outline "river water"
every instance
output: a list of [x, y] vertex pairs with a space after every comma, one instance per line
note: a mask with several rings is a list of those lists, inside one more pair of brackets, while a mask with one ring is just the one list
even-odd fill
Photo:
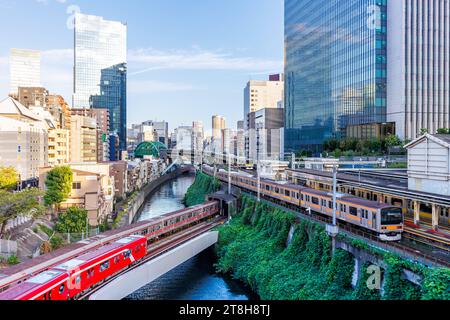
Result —
[[[230, 278], [231, 277], [216, 274], [214, 268], [215, 258], [212, 248], [193, 258], [127, 297], [126, 300], [254, 300], [258, 297], [241, 283]], [[184, 208], [182, 201], [187, 189], [191, 186], [194, 181], [194, 176], [190, 175], [188, 176], [183, 176], [164, 185], [150, 198], [146, 202], [138, 219], [140, 221]]]

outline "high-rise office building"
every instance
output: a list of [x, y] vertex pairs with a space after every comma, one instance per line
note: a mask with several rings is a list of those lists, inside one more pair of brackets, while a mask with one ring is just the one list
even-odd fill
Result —
[[212, 139], [213, 149], [215, 153], [223, 153], [223, 131], [226, 127], [226, 121], [225, 117], [217, 115], [216, 115], [212, 117]]
[[395, 123], [397, 135], [404, 139], [411, 140], [415, 139], [422, 129], [426, 129], [433, 134], [440, 128], [450, 128], [450, 4], [450, 0], [391, 0], [387, 2], [388, 14], [388, 27], [387, 31], [388, 49], [388, 60], [387, 121]]
[[[286, 150], [295, 151], [304, 148], [319, 152], [324, 141], [333, 137], [342, 138], [347, 126], [382, 122], [386, 122], [387, 50], [387, 8], [386, 1], [373, 0], [353, 1], [303, 0], [285, 0], [285, 115], [285, 138]], [[374, 12], [372, 21], [370, 14], [370, 9]]]
[[76, 14], [75, 18], [74, 65], [74, 84], [73, 109], [104, 108], [109, 109], [110, 117], [110, 132], [118, 135], [120, 152], [126, 150], [126, 113], [126, 89], [127, 69], [126, 65], [127, 59], [127, 24], [115, 21], [109, 21], [97, 16]]
[[169, 135], [168, 122], [164, 121], [147, 121], [142, 124], [144, 125], [148, 125], [153, 127], [155, 131], [157, 136], [157, 140], [167, 146], [168, 146], [169, 142]]
[[101, 17], [91, 15], [75, 14], [74, 43], [74, 85], [73, 108], [81, 109], [90, 107], [90, 97], [93, 95], [101, 95], [101, 90], [100, 86], [102, 74], [102, 70], [116, 66], [127, 62], [127, 25], [120, 22], [105, 20]]
[[287, 152], [302, 149], [319, 150], [326, 139], [351, 137], [363, 139], [377, 138], [393, 132], [403, 139], [414, 139], [423, 128], [433, 133], [439, 128], [450, 127], [449, 53], [449, 31], [450, 1], [446, 0], [371, 0], [334, 2], [326, 0], [285, 0], [285, 78], [286, 116], [285, 145]]
[[17, 96], [19, 87], [41, 87], [41, 54], [39, 51], [22, 49], [11, 49], [10, 54], [10, 95]]
[[126, 150], [127, 122], [127, 97], [126, 93], [127, 85], [127, 69], [126, 64], [120, 64], [101, 70], [100, 93], [99, 95], [92, 95], [90, 98], [90, 106], [94, 109], [108, 109], [110, 118], [109, 127], [109, 131], [118, 135], [119, 139], [119, 147], [120, 151]]
[[202, 159], [202, 155], [204, 150], [204, 127], [202, 122], [200, 121], [194, 121], [192, 127], [192, 133], [193, 135], [192, 140], [192, 144], [193, 144], [192, 148], [194, 155], [194, 162], [197, 163], [201, 163]]
[[269, 76], [269, 81], [260, 81], [252, 80], [248, 82], [246, 87], [244, 90], [244, 125], [247, 129], [248, 121], [248, 114], [264, 108], [277, 108], [279, 107], [278, 103], [284, 99], [284, 74], [275, 74]]

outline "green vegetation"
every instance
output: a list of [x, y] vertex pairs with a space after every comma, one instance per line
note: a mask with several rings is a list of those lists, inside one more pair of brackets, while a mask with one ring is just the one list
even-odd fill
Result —
[[[338, 248], [331, 256], [331, 242], [323, 227], [314, 223], [303, 221], [295, 226], [293, 215], [263, 203], [257, 203], [250, 198], [244, 197], [241, 212], [227, 225], [220, 228], [219, 242], [217, 246], [218, 262], [216, 266], [218, 272], [229, 273], [250, 286], [262, 299], [275, 300], [283, 299], [290, 300], [339, 300], [343, 299], [366, 300], [378, 300], [382, 298], [388, 300], [441, 299], [449, 299], [450, 269], [429, 268], [400, 258], [380, 250], [369, 247], [366, 243], [341, 236], [340, 239], [348, 242], [357, 247], [384, 258], [388, 266], [384, 273], [385, 281], [383, 298], [379, 290], [368, 288], [367, 281], [370, 275], [361, 271], [357, 287], [352, 289], [351, 282], [354, 269], [353, 255]], [[422, 287], [416, 286], [403, 278], [403, 269], [408, 269], [424, 277]], [[291, 225], [295, 228], [290, 245], [285, 245]], [[363, 270], [367, 270], [367, 264]]]
[[[136, 190], [128, 195], [128, 198], [119, 206], [118, 212], [113, 222], [112, 227], [114, 229], [120, 226], [119, 225], [119, 224], [123, 217], [127, 212], [129, 208], [133, 205], [137, 198], [140, 192]], [[107, 221], [103, 223], [103, 228], [107, 228], [108, 226]]]
[[4, 190], [9, 191], [13, 190], [17, 187], [19, 180], [19, 175], [16, 170], [12, 167], [0, 167], [0, 190]]
[[437, 130], [437, 134], [450, 134], [450, 129], [446, 128], [441, 128]]
[[205, 202], [205, 196], [212, 193], [217, 192], [220, 188], [220, 183], [218, 180], [211, 177], [201, 172], [197, 172], [196, 177], [194, 183], [188, 190], [183, 201], [186, 206], [189, 207], [201, 204]]
[[51, 206], [55, 206], [58, 211], [59, 209], [59, 205], [63, 202], [67, 200], [70, 195], [72, 189], [73, 177], [73, 173], [70, 167], [66, 166], [62, 166], [60, 167], [56, 167], [49, 171], [46, 179], [45, 184], [47, 189], [44, 198], [46, 205]]
[[20, 263], [20, 262], [19, 258], [15, 255], [10, 256], [7, 260], [7, 263], [10, 265], [16, 265]]
[[53, 230], [46, 226], [42, 224], [41, 224], [37, 227], [49, 237], [49, 241], [43, 244], [43, 246], [41, 250], [43, 254], [56, 250], [64, 246], [65, 245], [65, 241], [60, 234], [57, 233]]
[[401, 147], [406, 143], [394, 135], [390, 135], [385, 138], [380, 140], [380, 139], [365, 140], [355, 139], [352, 138], [339, 140], [337, 139], [332, 139], [325, 141], [323, 147], [325, 152], [329, 153], [335, 157], [338, 158], [342, 156], [350, 157], [355, 156], [379, 156], [383, 155], [388, 154], [391, 148], [396, 147]]
[[77, 207], [70, 207], [66, 212], [62, 213], [58, 216], [58, 221], [56, 225], [56, 230], [61, 233], [76, 233], [80, 234], [87, 231], [87, 225], [88, 213], [85, 209]]
[[26, 216], [37, 217], [43, 214], [44, 209], [41, 205], [39, 199], [42, 193], [37, 189], [27, 189], [20, 192], [12, 193], [4, 190], [0, 190], [0, 238], [4, 237], [6, 225], [7, 225], [8, 221], [15, 219], [19, 216]]

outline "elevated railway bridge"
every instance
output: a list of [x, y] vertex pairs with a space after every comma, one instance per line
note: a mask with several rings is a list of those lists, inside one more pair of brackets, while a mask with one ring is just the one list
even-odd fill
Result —
[[211, 230], [225, 222], [229, 213], [221, 206], [224, 202], [221, 197], [210, 196], [210, 200], [204, 204], [184, 209], [145, 221], [107, 232], [97, 236], [68, 246], [20, 264], [0, 271], [0, 300], [68, 300], [91, 299], [120, 299], [125, 297], [214, 244], [218, 238], [218, 233]]

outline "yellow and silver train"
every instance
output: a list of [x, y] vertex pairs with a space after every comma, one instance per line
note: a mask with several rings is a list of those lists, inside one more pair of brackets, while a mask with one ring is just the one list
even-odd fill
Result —
[[[401, 240], [404, 225], [402, 208], [359, 198], [350, 195], [338, 194], [336, 215], [338, 219], [345, 222], [372, 232], [376, 234], [381, 241], [397, 241]], [[260, 179], [260, 193], [263, 197], [270, 198], [276, 202], [290, 205], [296, 208], [300, 207], [306, 210], [309, 210], [332, 217], [333, 199], [332, 194], [322, 191], [291, 184], [284, 184], [276, 181], [265, 179]], [[232, 184], [239, 187], [250, 191], [254, 193], [258, 192], [258, 180], [253, 175], [231, 172], [231, 178]], [[224, 182], [228, 182], [229, 176], [227, 171], [220, 170], [215, 177]], [[212, 175], [214, 174], [214, 169], [208, 166], [204, 166], [205, 172]]]

